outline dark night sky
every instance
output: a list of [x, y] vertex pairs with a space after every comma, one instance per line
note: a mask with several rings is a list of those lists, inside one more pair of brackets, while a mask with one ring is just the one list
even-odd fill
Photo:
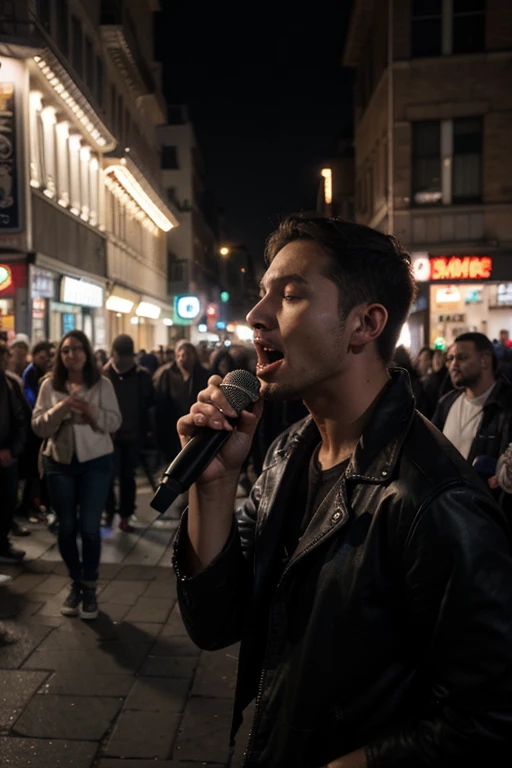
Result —
[[315, 207], [320, 170], [333, 152], [336, 139], [351, 130], [351, 75], [341, 68], [341, 55], [351, 3], [347, 0], [312, 3], [309, 12], [299, 11], [299, 3], [283, 2], [242, 4], [227, 8], [221, 3], [198, 3], [163, 0], [161, 17], [157, 26], [157, 53], [164, 63], [164, 88], [168, 103], [188, 103], [206, 167], [206, 180], [223, 212], [222, 235], [224, 240], [247, 245], [259, 261], [265, 240], [282, 214]]

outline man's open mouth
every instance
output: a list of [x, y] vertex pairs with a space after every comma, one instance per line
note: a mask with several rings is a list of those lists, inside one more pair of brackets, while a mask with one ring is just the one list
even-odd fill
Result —
[[258, 359], [257, 361], [256, 372], [259, 376], [270, 373], [277, 369], [284, 360], [284, 353], [280, 350], [264, 342], [258, 341], [254, 341]]

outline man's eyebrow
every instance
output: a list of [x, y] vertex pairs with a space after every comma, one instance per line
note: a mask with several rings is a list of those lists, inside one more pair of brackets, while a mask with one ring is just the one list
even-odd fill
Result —
[[[304, 285], [308, 285], [307, 279], [300, 275], [296, 273], [287, 274], [287, 275], [278, 276], [271, 278], [268, 282], [269, 284], [282, 283], [294, 283]], [[265, 278], [263, 278], [259, 286], [260, 290], [265, 290]]]

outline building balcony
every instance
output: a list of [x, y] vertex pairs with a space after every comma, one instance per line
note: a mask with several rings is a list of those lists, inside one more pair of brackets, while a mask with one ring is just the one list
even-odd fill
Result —
[[39, 52], [45, 43], [40, 28], [36, 22], [26, 18], [15, 18], [10, 15], [0, 13], [0, 55], [9, 56], [15, 58], [24, 58], [35, 55]]
[[122, 0], [102, 0], [101, 11], [101, 31], [102, 39], [112, 59], [116, 65], [122, 76], [134, 93], [135, 97], [144, 96], [154, 93], [155, 89], [154, 79], [144, 59], [139, 46], [133, 21]]

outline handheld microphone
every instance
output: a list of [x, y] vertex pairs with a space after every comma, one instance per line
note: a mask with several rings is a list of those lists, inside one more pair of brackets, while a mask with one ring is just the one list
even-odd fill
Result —
[[[162, 480], [150, 504], [152, 508], [163, 514], [180, 494], [189, 489], [204, 471], [222, 447], [232, 433], [224, 430], [217, 430], [206, 427], [199, 430], [175, 458], [164, 473]], [[229, 403], [239, 415], [259, 399], [260, 384], [257, 378], [249, 372], [244, 370], [236, 370], [227, 374], [220, 387]], [[238, 419], [227, 419], [235, 427]]]

